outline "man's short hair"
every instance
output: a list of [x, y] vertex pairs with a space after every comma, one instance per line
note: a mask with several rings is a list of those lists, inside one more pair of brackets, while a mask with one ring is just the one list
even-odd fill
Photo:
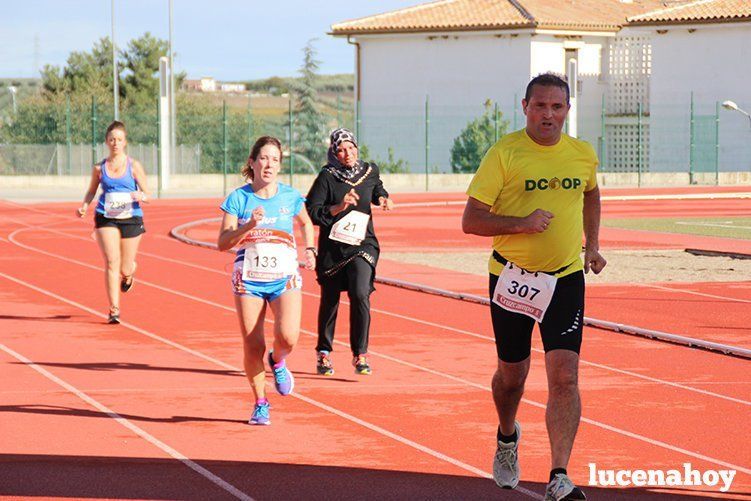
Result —
[[566, 103], [570, 105], [570, 92], [568, 84], [564, 77], [552, 72], [546, 72], [534, 77], [529, 83], [526, 89], [525, 98], [526, 103], [530, 101], [533, 86], [537, 85], [547, 87], [558, 87], [564, 90], [566, 95]]

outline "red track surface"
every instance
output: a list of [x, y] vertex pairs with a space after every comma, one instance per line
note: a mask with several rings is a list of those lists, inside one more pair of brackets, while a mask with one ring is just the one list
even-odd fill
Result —
[[[751, 281], [746, 277], [739, 277], [739, 282], [664, 283], [592, 286], [587, 297], [587, 315], [599, 319], [751, 349]], [[489, 248], [489, 239], [465, 235], [460, 228], [463, 206], [455, 203], [466, 199], [465, 195], [453, 193], [430, 198], [425, 194], [395, 195], [396, 200], [406, 205], [394, 213], [386, 214], [376, 211], [374, 217], [383, 251], [378, 275], [455, 291], [487, 296], [487, 285], [475, 275], [388, 260], [389, 252], [439, 252], [484, 251]], [[694, 217], [751, 215], [751, 199], [676, 200], [606, 201], [603, 207], [603, 218], [632, 217]], [[751, 254], [751, 240], [733, 239], [602, 227], [600, 240], [603, 249], [682, 249], [690, 248]], [[185, 231], [187, 237], [201, 241], [214, 241], [218, 223], [208, 222]], [[666, 195], [665, 189], [652, 189], [644, 193], [631, 190], [608, 190], [602, 194], [607, 197], [618, 197], [632, 195]], [[436, 199], [451, 201], [454, 205], [432, 206], [416, 206], [410, 205]], [[710, 188], [688, 188], [677, 191], [692, 194], [707, 192]], [[731, 189], [724, 188], [725, 192], [732, 193]], [[717, 187], [711, 193], [720, 192]]]
[[[353, 376], [348, 363], [345, 327], [340, 328], [334, 378], [315, 376], [313, 350], [318, 290], [312, 275], [306, 275], [302, 339], [289, 361], [297, 380], [295, 397], [272, 396], [272, 427], [248, 427], [250, 391], [240, 371], [241, 353], [227, 270], [232, 256], [182, 244], [166, 236], [175, 225], [218, 214], [215, 201], [157, 201], [149, 207], [136, 288], [123, 298], [123, 326], [105, 326], [102, 260], [91, 236], [91, 223], [73, 220], [73, 203], [22, 207], [0, 201], [0, 368], [0, 496], [216, 499], [247, 496], [257, 499], [523, 499], [540, 497], [550, 464], [544, 421], [545, 380], [538, 340], [520, 418], [525, 430], [521, 448], [523, 490], [501, 491], [487, 478], [492, 458], [496, 418], [488, 388], [496, 359], [486, 307], [380, 285], [373, 297], [372, 377]], [[680, 469], [688, 461], [697, 469], [737, 469], [731, 496], [746, 499], [751, 491], [750, 442], [747, 431], [751, 392], [749, 361], [586, 328], [581, 374], [584, 417], [568, 472], [593, 499], [643, 499], [711, 495], [696, 488], [652, 490], [586, 488], [589, 462], [608, 469]], [[749, 307], [751, 292], [746, 281], [732, 287], [701, 284], [682, 286], [717, 298], [647, 287], [590, 287], [588, 315], [616, 321], [623, 314], [633, 324], [677, 332], [661, 324], [670, 310], [685, 330], [722, 326], [725, 339], [749, 337]], [[403, 211], [375, 217], [385, 249], [453, 247], [457, 241], [472, 249], [489, 244], [455, 235], [457, 207], [427, 210], [405, 207]], [[424, 267], [406, 267], [398, 277], [416, 282], [415, 273], [453, 289], [445, 275]], [[378, 273], [396, 277], [398, 264], [384, 260]], [[434, 223], [410, 234], [404, 226], [423, 224], [435, 216]], [[341, 309], [340, 326], [349, 319], [345, 308]], [[456, 274], [456, 283], [470, 279]]]

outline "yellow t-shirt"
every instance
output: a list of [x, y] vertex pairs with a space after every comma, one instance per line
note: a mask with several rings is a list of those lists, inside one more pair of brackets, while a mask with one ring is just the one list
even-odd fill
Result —
[[[538, 208], [552, 212], [554, 216], [545, 232], [530, 234], [512, 234], [498, 235], [493, 238], [493, 249], [510, 261], [529, 271], [552, 271], [568, 266], [557, 276], [564, 276], [582, 269], [583, 265], [580, 257], [583, 229], [583, 192], [596, 188], [597, 155], [590, 144], [563, 134], [555, 146], [538, 145], [523, 129], [502, 137], [485, 155], [466, 192], [471, 197], [490, 206], [493, 214], [506, 216], [525, 217]], [[504, 267], [491, 256], [489, 260], [489, 272], [498, 276]]]

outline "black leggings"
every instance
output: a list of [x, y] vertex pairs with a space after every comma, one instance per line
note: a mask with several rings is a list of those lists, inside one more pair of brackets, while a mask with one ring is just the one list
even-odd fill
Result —
[[317, 351], [333, 351], [333, 344], [341, 290], [347, 290], [350, 304], [350, 347], [354, 356], [367, 353], [369, 336], [370, 320], [370, 298], [372, 283], [373, 267], [363, 259], [358, 257], [354, 259], [332, 277], [321, 281], [321, 297], [318, 316], [318, 334]]

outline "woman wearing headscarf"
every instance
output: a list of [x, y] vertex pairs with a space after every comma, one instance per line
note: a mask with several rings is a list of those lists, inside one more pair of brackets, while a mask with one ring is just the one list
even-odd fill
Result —
[[353, 133], [340, 127], [331, 133], [326, 165], [320, 171], [307, 196], [306, 207], [314, 224], [320, 226], [316, 272], [322, 290], [318, 316], [317, 369], [318, 374], [329, 376], [335, 374], [329, 353], [333, 351], [334, 333], [341, 291], [347, 291], [350, 303], [350, 345], [353, 357], [352, 362], [357, 374], [370, 375], [371, 369], [367, 357], [370, 323], [370, 295], [374, 289], [373, 284], [380, 249], [371, 218], [371, 204], [380, 206], [388, 212], [394, 205], [383, 185], [377, 165], [360, 160], [357, 142]]

